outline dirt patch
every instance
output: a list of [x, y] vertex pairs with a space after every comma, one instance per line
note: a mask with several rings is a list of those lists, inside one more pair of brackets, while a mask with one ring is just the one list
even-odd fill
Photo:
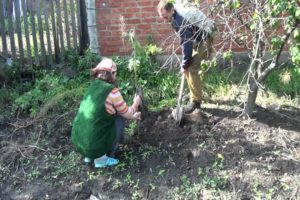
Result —
[[[70, 140], [70, 125], [74, 114], [67, 115], [60, 118], [51, 118], [51, 123], [39, 122], [26, 126], [26, 119], [15, 121], [10, 120], [1, 122], [0, 141], [1, 165], [0, 199], [218, 199], [222, 198], [235, 199], [300, 199], [300, 126], [297, 121], [300, 112], [296, 109], [292, 109], [293, 114], [282, 111], [278, 113], [262, 108], [258, 108], [254, 120], [242, 120], [237, 117], [241, 109], [236, 106], [205, 104], [202, 110], [198, 110], [192, 114], [183, 116], [182, 123], [178, 126], [170, 116], [172, 112], [167, 109], [157, 112], [150, 113], [146, 119], [138, 123], [135, 129], [135, 135], [120, 146], [120, 150], [117, 155], [121, 162], [117, 167], [97, 170], [90, 166], [83, 165], [79, 154], [73, 150]], [[21, 123], [25, 128], [20, 127]]]

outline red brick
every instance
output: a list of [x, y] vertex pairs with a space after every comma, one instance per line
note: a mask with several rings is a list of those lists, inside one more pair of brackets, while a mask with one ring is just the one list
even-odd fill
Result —
[[109, 13], [111, 13], [111, 12], [110, 8], [97, 8], [96, 11], [97, 11], [97, 15], [101, 15]]
[[162, 29], [161, 30], [157, 30], [158, 33], [163, 34], [170, 34], [175, 33], [170, 30]]
[[151, 24], [138, 24], [137, 27], [139, 29], [151, 29]]
[[155, 17], [155, 18], [159, 18], [159, 17], [157, 13], [158, 12], [143, 12], [143, 9], [141, 12], [136, 14], [137, 18], [142, 18], [140, 19]]
[[120, 5], [125, 8], [132, 7], [137, 7], [137, 3], [135, 2], [124, 2]]
[[128, 8], [127, 7], [126, 12], [131, 13], [139, 13], [140, 11], [140, 9], [136, 7], [130, 7], [132, 8]]
[[115, 38], [111, 38], [111, 40], [109, 40], [103, 41], [100, 43], [103, 45], [112, 47], [115, 46], [122, 46], [123, 44], [124, 43], [120, 40], [112, 40], [112, 39], [116, 39]]
[[126, 19], [131, 18], [135, 18], [136, 17], [136, 13], [125, 13], [121, 15]]
[[96, 0], [96, 2], [103, 3], [108, 3], [110, 1], [108, 0]]
[[120, 30], [121, 27], [117, 25], [115, 25], [111, 26], [113, 25], [109, 26], [108, 25], [107, 30], [115, 31], [116, 30]]
[[156, 14], [157, 10], [156, 12], [156, 7], [144, 7], [140, 10], [143, 12], [155, 12]]
[[124, 21], [126, 22], [124, 23], [129, 24], [136, 24], [141, 23], [141, 19], [128, 19]]
[[104, 19], [109, 20], [114, 19], [118, 19], [118, 15], [114, 14], [105, 14], [101, 15], [97, 15], [97, 20], [103, 20]]
[[131, 24], [127, 24], [126, 26], [126, 30], [131, 30], [132, 29], [136, 30], [136, 25]]
[[125, 8], [123, 7], [118, 7], [114, 8], [111, 8], [111, 12], [115, 14], [119, 14], [125, 12]]
[[146, 1], [142, 2], [144, 1], [139, 1], [138, 4], [140, 6], [156, 6], [156, 3], [153, 1]]
[[154, 23], [153, 25], [152, 23], [152, 28], [156, 30], [172, 30], [172, 29], [170, 24], [166, 24]]
[[146, 18], [141, 21], [144, 23], [156, 23], [156, 18]]
[[104, 19], [102, 20], [98, 20], [97, 24], [103, 25], [110, 24], [115, 24], [121, 22], [118, 20], [110, 20]]

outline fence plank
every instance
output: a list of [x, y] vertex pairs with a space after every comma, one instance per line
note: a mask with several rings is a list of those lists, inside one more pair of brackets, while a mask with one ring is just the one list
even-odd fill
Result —
[[49, 3], [50, 2], [46, 1], [45, 0], [43, 8], [44, 12], [45, 19], [46, 33], [47, 39], [48, 53], [48, 57], [49, 65], [52, 66], [53, 64], [52, 50], [50, 34], [49, 24], [48, 7]]
[[51, 0], [50, 3], [51, 20], [52, 24], [52, 31], [54, 44], [55, 58], [56, 63], [60, 62], [59, 61], [59, 56], [60, 52], [58, 40], [57, 33], [57, 29], [55, 19], [55, 12], [53, 0]]
[[38, 47], [36, 33], [35, 20], [34, 11], [33, 0], [29, 0], [30, 8], [30, 16], [32, 32], [33, 41], [34, 47], [35, 63], [35, 64], [39, 66], [40, 65], [39, 58]]
[[7, 48], [6, 32], [5, 25], [5, 20], [3, 11], [4, 9], [4, 5], [2, 0], [0, 0], [0, 19], [1, 31], [2, 47], [3, 55], [6, 56], [8, 55]]
[[42, 1], [41, 0], [37, 0], [36, 3], [38, 22], [38, 26], [40, 39], [41, 55], [42, 53], [41, 57], [41, 61], [43, 66], [46, 66], [46, 55], [45, 44], [44, 39], [43, 26], [41, 15], [41, 9], [43, 8], [42, 3]]
[[27, 56], [27, 61], [29, 65], [32, 65], [31, 50], [30, 40], [29, 35], [28, 27], [27, 14], [27, 5], [26, 5], [24, 0], [21, 1], [22, 5], [23, 15], [24, 29], [26, 42]]
[[21, 63], [24, 63], [24, 53], [23, 42], [21, 26], [20, 19], [20, 7], [19, 0], [14, 0], [15, 11], [16, 17], [16, 23], [18, 39], [19, 49], [21, 61]]
[[68, 11], [67, 4], [66, 0], [63, 0], [64, 10], [64, 16], [65, 20], [64, 18], [65, 26], [66, 33], [67, 45], [68, 49], [70, 49], [71, 48], [70, 43], [70, 30], [69, 26]]
[[71, 14], [72, 26], [72, 34], [74, 47], [77, 51], [77, 41], [76, 26], [75, 13], [74, 0], [71, 0], [70, 3]]
[[8, 28], [10, 39], [11, 48], [12, 58], [15, 59], [16, 59], [16, 50], [14, 34], [13, 21], [12, 16], [13, 18], [12, 8], [13, 10], [13, 2], [9, 0], [7, 0], [6, 4], [8, 9]]
[[78, 30], [79, 46], [79, 53], [82, 53], [83, 52], [82, 37], [82, 32], [81, 21], [81, 17], [80, 4], [80, 0], [76, 0], [77, 14]]
[[56, 0], [56, 4], [57, 16], [57, 22], [59, 30], [58, 32], [59, 32], [60, 41], [61, 47], [60, 45], [61, 52], [60, 56], [61, 60], [63, 60], [64, 52], [65, 52], [64, 47], [64, 40], [63, 29], [62, 24], [61, 15], [60, 0]]
[[53, 54], [55, 54], [56, 61], [63, 61], [66, 49], [65, 44], [68, 49], [74, 48], [82, 52], [82, 37], [83, 36], [82, 29], [81, 12], [80, 7], [83, 0], [20, 0], [0, 0], [0, 33], [2, 45], [0, 50], [2, 55], [7, 56], [12, 53], [12, 59], [20, 58], [21, 63], [34, 64], [40, 66], [53, 65], [54, 59]]

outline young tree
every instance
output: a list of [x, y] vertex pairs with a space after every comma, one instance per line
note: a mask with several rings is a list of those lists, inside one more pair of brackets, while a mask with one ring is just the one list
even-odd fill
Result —
[[[300, 17], [299, 0], [251, 0], [240, 2], [240, 0], [216, 0], [214, 7], [213, 12], [218, 22], [219, 27], [222, 27], [219, 33], [221, 41], [218, 45], [223, 47], [229, 45], [230, 48], [235, 45], [243, 47], [247, 49], [251, 61], [244, 77], [246, 78], [248, 87], [247, 93], [249, 93], [245, 102], [242, 115], [248, 117], [252, 117], [258, 91], [266, 78], [273, 70], [288, 67], [287, 63], [280, 63], [279, 59], [285, 49], [288, 49], [290, 56], [288, 62], [292, 61], [297, 67], [300, 67], [300, 31], [299, 27]], [[222, 50], [224, 48], [218, 48]]]

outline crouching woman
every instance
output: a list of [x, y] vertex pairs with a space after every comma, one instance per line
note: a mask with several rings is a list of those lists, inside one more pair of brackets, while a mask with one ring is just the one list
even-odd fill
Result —
[[116, 86], [117, 68], [116, 64], [110, 59], [104, 58], [96, 67], [91, 70], [91, 74], [95, 80], [91, 84], [87, 90], [80, 104], [79, 110], [73, 122], [71, 138], [74, 145], [78, 151], [85, 157], [84, 160], [87, 163], [94, 161], [95, 167], [99, 168], [116, 165], [119, 161], [112, 156], [118, 147], [118, 144], [124, 133], [124, 118], [129, 119], [140, 119], [140, 112], [138, 112], [138, 107], [141, 103], [141, 98], [135, 95], [132, 106], [128, 107], [119, 90]]

